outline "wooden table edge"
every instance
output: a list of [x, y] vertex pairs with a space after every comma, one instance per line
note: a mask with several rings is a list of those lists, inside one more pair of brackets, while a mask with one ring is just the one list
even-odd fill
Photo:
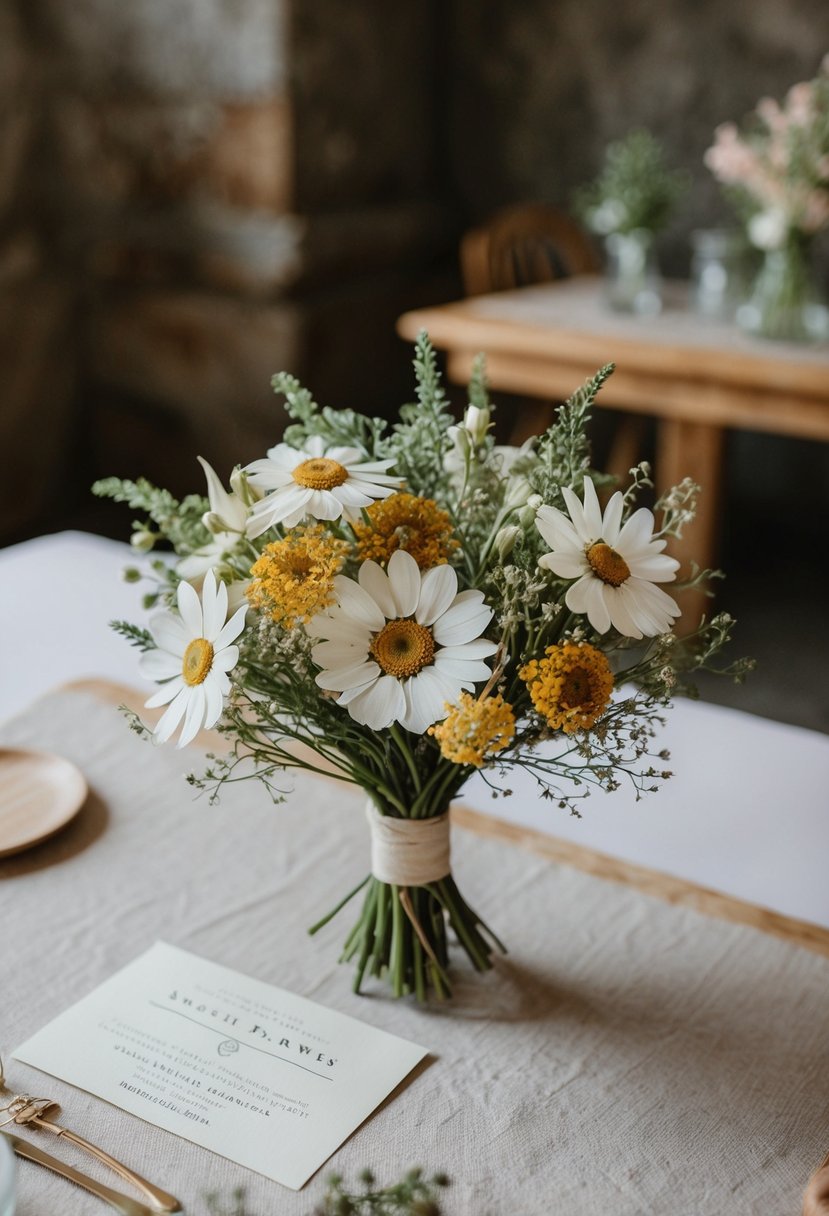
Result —
[[[811, 922], [800, 920], [674, 876], [553, 836], [541, 831], [484, 814], [460, 803], [452, 806], [452, 824], [482, 837], [503, 841], [551, 861], [566, 865], [604, 880], [623, 884], [675, 906], [687, 907], [710, 917], [748, 926], [829, 958], [829, 930]], [[113, 707], [123, 704], [131, 710], [142, 711], [144, 694], [135, 688], [103, 679], [78, 679], [58, 687], [41, 698], [64, 692], [88, 694]], [[204, 731], [194, 741], [194, 745], [216, 751], [227, 748], [225, 738], [215, 732]]]

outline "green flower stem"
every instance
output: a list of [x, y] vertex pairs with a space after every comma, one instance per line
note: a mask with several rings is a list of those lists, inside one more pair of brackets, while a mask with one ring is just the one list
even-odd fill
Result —
[[[398, 997], [413, 993], [420, 1002], [427, 1001], [431, 991], [440, 1000], [452, 995], [446, 970], [449, 959], [446, 927], [450, 927], [475, 968], [481, 972], [491, 966], [492, 946], [478, 929], [486, 927], [464, 900], [451, 876], [424, 887], [406, 888], [406, 907], [401, 899], [402, 889], [396, 885], [384, 883], [371, 876], [351, 893], [350, 899], [366, 884], [366, 893], [360, 915], [348, 934], [341, 956], [342, 963], [356, 957], [354, 991], [360, 992], [366, 973], [380, 978], [387, 976], [393, 995]], [[346, 904], [345, 900], [318, 924], [326, 923]], [[503, 949], [494, 934], [490, 935], [495, 945]]]
[[367, 875], [361, 882], [338, 903], [330, 912], [308, 929], [309, 935], [314, 935], [341, 911], [344, 906], [368, 883], [371, 876]]

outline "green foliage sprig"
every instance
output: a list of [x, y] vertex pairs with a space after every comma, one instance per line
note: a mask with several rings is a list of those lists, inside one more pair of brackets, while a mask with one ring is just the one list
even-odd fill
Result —
[[596, 180], [576, 193], [575, 208], [590, 228], [599, 234], [626, 233], [639, 229], [656, 232], [666, 225], [676, 204], [688, 185], [688, 174], [669, 169], [662, 146], [648, 130], [633, 130], [624, 139], [608, 144], [603, 166]]
[[[207, 499], [199, 495], [189, 495], [179, 501], [168, 491], [155, 486], [144, 477], [135, 481], [113, 477], [96, 481], [92, 487], [92, 493], [99, 497], [125, 503], [132, 509], [146, 512], [149, 522], [143, 525], [144, 543], [136, 542], [136, 547], [147, 550], [159, 539], [167, 540], [180, 555], [188, 554], [205, 545], [210, 540], [210, 534], [201, 521], [209, 505]], [[157, 533], [150, 526], [150, 522], [156, 526]], [[135, 525], [136, 531], [142, 525]]]

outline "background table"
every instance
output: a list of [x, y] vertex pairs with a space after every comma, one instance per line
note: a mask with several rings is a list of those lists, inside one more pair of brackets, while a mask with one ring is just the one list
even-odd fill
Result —
[[740, 428], [829, 441], [829, 348], [757, 340], [741, 333], [735, 326], [697, 316], [689, 310], [687, 285], [667, 283], [664, 310], [658, 317], [642, 318], [611, 312], [605, 305], [602, 279], [582, 275], [561, 282], [490, 295], [406, 313], [399, 320], [398, 331], [409, 340], [425, 328], [435, 346], [446, 351], [449, 378], [467, 384], [475, 355], [484, 351], [492, 388], [549, 399], [565, 399], [600, 366], [614, 361], [617, 369], [601, 391], [600, 405], [657, 418], [656, 478], [664, 489], [689, 476], [703, 487], [697, 519], [672, 550], [684, 563], [692, 556], [704, 567], [715, 567], [724, 428]]

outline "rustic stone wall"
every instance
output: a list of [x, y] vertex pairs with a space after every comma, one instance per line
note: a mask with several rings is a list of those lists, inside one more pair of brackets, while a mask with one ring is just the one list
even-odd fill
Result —
[[[273, 372], [285, 368], [302, 377], [322, 401], [390, 413], [409, 387], [408, 353], [394, 335], [394, 320], [407, 306], [455, 291], [445, 278], [456, 237], [438, 181], [434, 99], [431, 85], [437, 6], [390, 7], [377, 0], [358, 0], [337, 9], [318, 0], [77, 0], [0, 0], [10, 37], [0, 34], [0, 53], [12, 58], [5, 73], [0, 166], [21, 160], [20, 144], [35, 127], [25, 180], [28, 202], [14, 194], [16, 211], [39, 215], [53, 266], [69, 292], [65, 300], [44, 296], [43, 309], [70, 317], [82, 371], [74, 406], [83, 459], [74, 465], [76, 496], [99, 473], [145, 474], [181, 491], [194, 487], [196, 451], [227, 472], [278, 440], [284, 419], [268, 385]], [[39, 391], [28, 382], [23, 392], [31, 409]], [[7, 171], [0, 189], [12, 195], [14, 174]], [[0, 192], [0, 218], [12, 206]], [[20, 345], [19, 322], [7, 340]]]

